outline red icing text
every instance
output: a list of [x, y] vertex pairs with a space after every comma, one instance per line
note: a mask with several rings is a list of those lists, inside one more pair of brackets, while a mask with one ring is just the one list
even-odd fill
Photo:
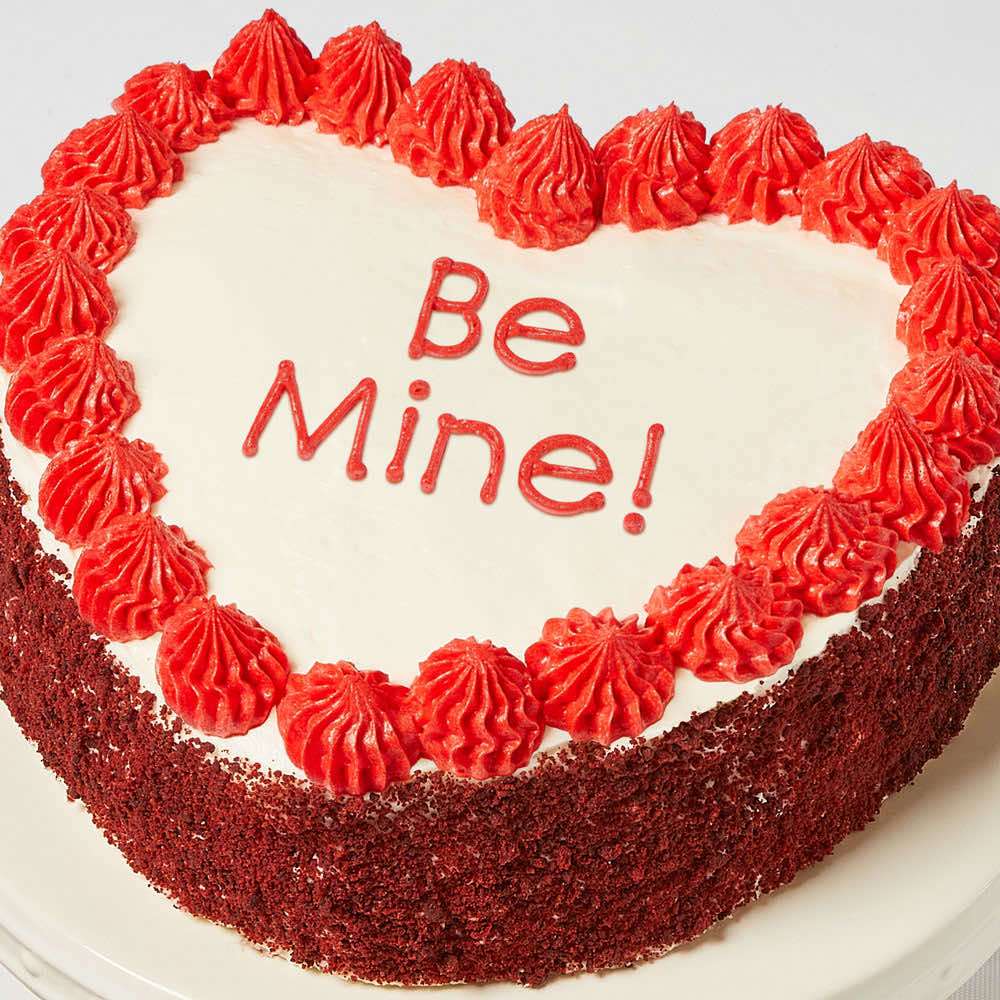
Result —
[[[472, 352], [482, 337], [482, 320], [479, 314], [491, 286], [487, 275], [474, 264], [441, 256], [435, 260], [408, 350], [409, 358], [458, 359]], [[564, 518], [600, 511], [608, 504], [602, 489], [583, 490], [566, 500], [545, 490], [539, 480], [552, 479], [604, 488], [613, 481], [612, 463], [604, 449], [594, 440], [570, 432], [543, 436], [525, 452], [517, 468], [517, 486], [522, 498], [539, 511]], [[359, 480], [368, 475], [363, 456], [378, 390], [375, 379], [363, 377], [310, 433], [292, 360], [281, 361], [242, 445], [247, 458], [257, 454], [261, 437], [284, 396], [288, 397], [299, 458], [310, 459], [327, 438], [357, 409], [357, 423], [346, 466], [349, 479]], [[585, 328], [579, 313], [556, 298], [537, 296], [518, 301], [501, 316], [495, 328], [494, 349], [502, 364], [521, 375], [541, 376], [570, 371], [578, 364], [575, 352], [567, 350], [545, 360], [534, 361], [512, 350], [510, 341], [520, 338], [577, 348], [585, 342]], [[479, 493], [482, 503], [493, 504], [497, 498], [507, 450], [503, 434], [494, 424], [445, 412], [437, 416], [437, 430], [419, 483], [424, 494], [435, 492], [449, 443], [454, 435], [477, 437], [488, 450], [486, 471]], [[394, 449], [385, 468], [385, 479], [392, 484], [401, 484], [420, 421], [420, 407], [408, 404], [401, 412]], [[635, 507], [646, 509], [652, 504], [651, 485], [664, 432], [663, 424], [655, 423], [648, 427], [641, 465], [631, 499]], [[456, 343], [445, 344], [430, 338], [433, 313], [448, 313], [462, 317], [466, 335]], [[441, 293], [446, 279], [454, 274], [472, 281], [472, 290], [466, 299], [446, 298]], [[425, 403], [432, 393], [429, 381], [414, 378], [408, 385], [408, 397], [416, 404]], [[646, 527], [644, 515], [632, 510], [621, 519], [625, 532], [638, 536]], [[555, 462], [549, 456], [558, 451], [576, 451], [580, 457], [575, 461]], [[550, 312], [553, 325], [524, 322], [527, 317]]]
[[362, 459], [369, 425], [377, 394], [377, 386], [372, 378], [363, 378], [358, 384], [330, 413], [314, 432], [309, 433], [307, 426], [293, 362], [286, 360], [279, 363], [277, 374], [252, 424], [243, 444], [243, 453], [250, 458], [258, 453], [260, 436], [286, 393], [289, 399], [296, 435], [298, 455], [305, 460], [311, 459], [319, 447], [357, 405], [361, 407], [357, 426], [347, 464], [347, 475], [353, 480], [363, 479], [368, 473]]

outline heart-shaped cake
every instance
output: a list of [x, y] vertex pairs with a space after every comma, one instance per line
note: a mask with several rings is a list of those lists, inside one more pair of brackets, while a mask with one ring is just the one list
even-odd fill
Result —
[[908, 150], [865, 134], [828, 153], [806, 119], [782, 105], [743, 112], [714, 132], [673, 103], [626, 116], [593, 146], [565, 107], [520, 124], [486, 69], [449, 58], [416, 75], [401, 46], [374, 23], [335, 35], [316, 57], [281, 16], [270, 10], [236, 34], [210, 74], [171, 62], [147, 67], [125, 83], [112, 113], [81, 126], [56, 147], [43, 169], [44, 190], [0, 229], [0, 360], [10, 374], [5, 400], [0, 595], [6, 611], [0, 690], [17, 722], [134, 868], [180, 904], [304, 965], [378, 983], [541, 982], [557, 974], [613, 968], [658, 956], [791, 878], [865, 823], [955, 735], [997, 660], [998, 495], [990, 485], [1000, 432], [1000, 212], [981, 194], [934, 182]]

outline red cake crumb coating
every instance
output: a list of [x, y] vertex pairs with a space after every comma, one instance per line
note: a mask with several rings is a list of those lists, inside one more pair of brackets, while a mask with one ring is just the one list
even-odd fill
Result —
[[132, 366], [119, 358], [114, 351], [92, 335], [58, 340], [40, 354], [28, 360], [16, 371], [9, 384], [5, 402], [5, 418], [13, 435], [27, 447], [51, 457], [84, 434], [118, 431], [139, 407]]
[[497, 151], [474, 181], [480, 219], [489, 223], [499, 237], [511, 240], [521, 247], [539, 247], [551, 250], [583, 241], [595, 227], [600, 214], [601, 176], [591, 147], [564, 105], [558, 113], [533, 119], [516, 131], [508, 143]]
[[103, 273], [68, 251], [43, 248], [7, 276], [0, 288], [0, 363], [10, 372], [28, 358], [38, 355], [52, 342], [82, 335], [98, 337], [105, 333], [117, 316], [117, 306]]
[[115, 198], [83, 186], [69, 189], [43, 192], [29, 203], [18, 208], [0, 232], [0, 272], [7, 274], [45, 247], [67, 250], [83, 261], [105, 272], [112, 270], [134, 246], [136, 236], [129, 214]]
[[502, 92], [486, 70], [473, 63], [449, 59], [434, 65], [405, 92], [388, 123], [386, 134], [395, 160], [408, 166], [417, 176], [428, 177], [437, 185], [469, 185], [473, 176], [510, 137], [514, 118], [508, 109]]
[[45, 187], [49, 191], [82, 186], [110, 195], [128, 208], [143, 208], [152, 197], [166, 196], [183, 176], [183, 166], [166, 137], [133, 111], [129, 110], [96, 119], [70, 133], [54, 150], [41, 169]]
[[930, 266], [918, 277], [903, 300], [897, 319], [896, 333], [911, 355], [957, 347], [994, 365], [1000, 365], [1000, 280], [988, 271], [959, 257], [953, 257]]
[[542, 706], [534, 693], [526, 666], [506, 649], [471, 639], [451, 641], [423, 661], [404, 708], [418, 730], [425, 754], [441, 769], [464, 777], [482, 779], [510, 774], [526, 764], [540, 744], [545, 727]]
[[593, 740], [607, 746], [620, 737], [635, 737], [661, 717], [674, 692], [673, 664], [657, 628], [641, 628], [635, 615], [619, 621], [608, 607], [595, 616], [575, 607], [565, 617], [546, 621], [541, 640], [527, 649], [525, 660], [533, 679], [533, 688], [543, 705], [546, 723], [567, 731], [574, 740]]
[[680, 664], [705, 681], [726, 680], [741, 683], [769, 675], [792, 660], [802, 638], [802, 603], [786, 596], [783, 585], [773, 579], [767, 566], [726, 565], [716, 557], [703, 567], [684, 566], [669, 587], [656, 586], [646, 607], [650, 622], [662, 630], [665, 646]]
[[398, 42], [386, 34], [378, 23], [374, 21], [366, 26], [355, 26], [328, 41], [321, 52], [315, 92], [306, 105], [320, 132], [337, 134], [344, 144], [361, 146], [372, 143], [380, 147], [387, 142], [387, 126], [410, 83], [411, 65]]
[[885, 526], [867, 501], [850, 499], [828, 489], [801, 487], [782, 494], [766, 504], [760, 514], [749, 517], [736, 538], [738, 561], [751, 566], [767, 566], [775, 580], [783, 585], [788, 596], [800, 601], [805, 611], [823, 616], [856, 610], [864, 601], [879, 595], [896, 568], [897, 533]]
[[933, 187], [933, 181], [918, 159], [902, 147], [884, 141], [874, 142], [867, 133], [828, 154], [827, 158], [802, 175], [799, 185], [802, 207], [802, 229], [821, 232], [834, 242], [852, 242], [868, 248], [876, 246], [888, 219], [907, 201], [920, 197]]
[[632, 232], [650, 228], [668, 229], [693, 224], [708, 208], [712, 193], [705, 174], [711, 159], [704, 126], [689, 112], [682, 111], [672, 103], [654, 110], [646, 110], [625, 118], [604, 135], [595, 147], [595, 156], [604, 176], [602, 222], [610, 223], [624, 222]]
[[933, 189], [921, 198], [906, 204], [888, 220], [878, 245], [878, 256], [888, 262], [893, 275], [901, 284], [911, 284], [933, 265], [949, 258], [959, 257], [996, 273], [1000, 270], [1000, 213], [988, 198], [960, 188], [954, 181], [946, 187]]
[[277, 639], [256, 620], [240, 611], [235, 605], [220, 606], [214, 597], [198, 596], [179, 606], [167, 622], [157, 651], [156, 672], [165, 702], [189, 725], [205, 734], [220, 737], [243, 735], [264, 722], [284, 692], [289, 670], [288, 661]]
[[314, 90], [317, 65], [308, 48], [281, 15], [268, 8], [260, 18], [245, 25], [233, 38], [213, 67], [213, 85], [217, 93], [236, 115], [252, 116], [266, 125], [299, 124], [307, 117], [305, 102]]
[[335, 663], [315, 663], [308, 673], [289, 676], [287, 692], [278, 707], [278, 725], [291, 762], [304, 771], [311, 781], [337, 794], [357, 796], [382, 791], [395, 782], [404, 781], [421, 755], [421, 743], [403, 706], [408, 693], [407, 687], [390, 683], [386, 674], [378, 671], [360, 671], [352, 664], [343, 661]]
[[[956, 733], [1000, 657], [1000, 485], [991, 485], [976, 530], [939, 554], [925, 553], [913, 573], [881, 602], [861, 609], [858, 628], [837, 637], [780, 685], [698, 714], [660, 737], [611, 753], [594, 743], [577, 743], [524, 774], [488, 782], [457, 782], [444, 773], [421, 773], [372, 799], [339, 798], [289, 777], [266, 778], [254, 767], [224, 760], [208, 744], [179, 739], [175, 716], [164, 725], [153, 699], [91, 633], [59, 578], [66, 568], [39, 550], [36, 528], [19, 512], [25, 497], [14, 484], [0, 492], [0, 600], [5, 622], [0, 649], [0, 693], [24, 732], [131, 865], [186, 911], [237, 929], [254, 943], [286, 954], [301, 964], [371, 981], [416, 984], [513, 980], [537, 985], [558, 974], [610, 968], [649, 958], [699, 935], [736, 909], [788, 882], [874, 818], [887, 797], [907, 785]], [[7, 482], [7, 462], [0, 456], [0, 481]]]
[[213, 87], [208, 71], [193, 71], [186, 64], [166, 62], [147, 67], [130, 78], [125, 84], [123, 93], [113, 102], [114, 109], [122, 111], [129, 107], [165, 135], [176, 152], [190, 151], [203, 143], [217, 141], [221, 133], [230, 128], [232, 112]]
[[964, 472], [988, 463], [1000, 453], [1000, 375], [996, 370], [958, 349], [936, 355], [923, 355], [910, 361], [891, 383], [889, 398], [913, 416], [919, 426], [935, 439], [943, 442], [950, 453], [958, 459]]
[[148, 511], [167, 492], [160, 482], [168, 470], [159, 453], [143, 440], [129, 441], [117, 433], [87, 434], [53, 456], [41, 477], [38, 494], [38, 508], [44, 524], [55, 537], [73, 547], [82, 547], [96, 530], [102, 529], [118, 516]]
[[109, 639], [121, 642], [145, 638], [162, 629], [183, 602], [206, 593], [206, 573], [211, 565], [200, 547], [186, 536], [181, 528], [167, 524], [153, 514], [147, 512], [117, 518], [106, 527], [93, 534], [81, 554], [74, 572], [73, 594], [83, 618]]
[[834, 478], [834, 487], [844, 495], [869, 501], [886, 525], [896, 531], [901, 538], [940, 552], [945, 540], [957, 537], [968, 518], [970, 497], [968, 484], [957, 459], [951, 455], [943, 443], [928, 436], [909, 413], [897, 403], [892, 402], [859, 434], [856, 444], [844, 456]]
[[798, 187], [802, 175], [822, 159], [824, 152], [815, 131], [802, 115], [780, 106], [767, 106], [763, 112], [756, 108], [736, 116], [711, 138], [711, 162], [706, 176], [713, 193], [711, 209], [726, 214], [732, 223], [753, 219], [769, 225], [785, 215], [798, 215], [801, 209]]

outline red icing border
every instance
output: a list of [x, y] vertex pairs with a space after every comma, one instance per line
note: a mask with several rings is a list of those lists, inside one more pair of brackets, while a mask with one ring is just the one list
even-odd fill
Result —
[[[921, 195], [931, 182], [906, 150], [862, 137], [826, 157], [810, 123], [779, 105], [738, 115], [707, 143], [698, 120], [672, 105], [625, 118], [593, 150], [565, 108], [510, 133], [511, 117], [489, 74], [474, 65], [446, 60], [409, 87], [410, 65], [399, 46], [374, 23], [330, 39], [317, 61], [281, 16], [270, 10], [240, 31], [216, 64], [215, 79], [175, 63], [149, 67], [127, 82], [118, 114], [95, 120], [60, 144], [44, 167], [48, 202], [79, 212], [78, 184], [101, 211], [75, 223], [66, 250], [109, 270], [129, 249], [135, 234], [113, 201], [139, 208], [152, 196], [168, 194], [184, 170], [176, 151], [218, 138], [233, 111], [270, 123], [299, 122], [310, 113], [347, 143], [392, 142], [395, 158], [438, 183], [472, 183], [481, 217], [521, 246], [555, 249], [584, 240], [600, 222], [622, 221], [634, 229], [688, 224], [707, 208], [769, 223], [807, 207], [802, 226], [871, 246], [881, 231], [880, 251], [900, 279], [937, 274], [955, 257], [973, 278], [942, 291], [920, 277], [901, 313], [900, 332], [912, 350], [948, 343], [993, 363], [997, 321], [991, 278], [979, 280], [974, 270], [1000, 267], [1000, 216], [986, 199], [953, 185]], [[950, 447], [967, 467], [995, 453], [1000, 440], [995, 380], [967, 365], [947, 384], [938, 373], [930, 391], [951, 392], [943, 401], [905, 396], [935, 440], [894, 404], [865, 432], [836, 475], [847, 502], [868, 503], [889, 526], [876, 529], [838, 507], [836, 543], [827, 526], [807, 536], [821, 549], [833, 544], [845, 567], [867, 574], [831, 602], [825, 580], [796, 584], [812, 610], [840, 609], [879, 592], [891, 568], [890, 529], [936, 549], [959, 532], [970, 503]], [[129, 638], [165, 627], [177, 606], [204, 591], [205, 558], [180, 530], [162, 528], [150, 509], [161, 494], [155, 462], [114, 519], [93, 511], [94, 465], [57, 456], [52, 466], [70, 479], [45, 492], [46, 521], [75, 543], [89, 542], [76, 580], [83, 607], [112, 637]], [[758, 676], [788, 661], [800, 636], [799, 611], [761, 561], [761, 565], [686, 567], [670, 588], [657, 588], [649, 613], [668, 631], [671, 654], [706, 678]], [[68, 319], [16, 372], [7, 397], [8, 422], [22, 442], [50, 454], [98, 432], [111, 440], [138, 405], [130, 367], [95, 338], [115, 319], [110, 295], [104, 317], [91, 325]], [[489, 289], [485, 274], [472, 265], [440, 258], [435, 264], [410, 347], [410, 356], [459, 357], [482, 337], [477, 312]], [[553, 501], [534, 480], [548, 476], [601, 486], [612, 478], [607, 457], [594, 442], [574, 435], [557, 435], [539, 442], [521, 462], [517, 484], [528, 501], [549, 514], [572, 516], [602, 508], [605, 496], [597, 489], [573, 501]], [[367, 475], [362, 455], [376, 387], [366, 378], [310, 433], [292, 364], [283, 361], [243, 446], [250, 455], [284, 394], [289, 397], [301, 457], [309, 458], [338, 424], [359, 408], [347, 472], [355, 480]], [[570, 370], [576, 358], [569, 350], [547, 362], [529, 362], [509, 348], [514, 335], [578, 346], [584, 333], [576, 312], [555, 299], [521, 302], [498, 323], [495, 346], [502, 363], [523, 374], [544, 375]], [[487, 443], [489, 460], [481, 498], [493, 502], [504, 459], [503, 439], [492, 425], [444, 414], [421, 486], [433, 490], [451, 434], [473, 434]], [[37, 213], [37, 199], [3, 228], [3, 251], [12, 262], [38, 255], [26, 210]], [[127, 522], [157, 554], [152, 562], [108, 577], [109, 560], [132, 555], [119, 541]], [[640, 509], [651, 503], [650, 482], [664, 428], [653, 425], [633, 499]], [[439, 345], [427, 333], [434, 311], [462, 315], [467, 333], [457, 344]], [[420, 414], [408, 406], [386, 478], [398, 483]], [[439, 293], [448, 274], [464, 275], [475, 283], [469, 300], [448, 300]], [[567, 331], [522, 325], [519, 318], [542, 308], [562, 317]], [[580, 450], [591, 467], [550, 463], [545, 456], [559, 448]], [[182, 579], [150, 576], [150, 566], [171, 558]], [[772, 569], [786, 576], [797, 563], [786, 546]], [[636, 511], [624, 517], [626, 531], [640, 533], [644, 517]], [[858, 451], [894, 459], [863, 467]], [[430, 387], [415, 381], [411, 397], [425, 400]], [[37, 235], [61, 231], [56, 217]], [[8, 353], [11, 366], [22, 362], [20, 347]], [[808, 510], [824, 518], [834, 509], [822, 505]], [[907, 467], [903, 484], [894, 480], [900, 461]], [[367, 781], [358, 781], [337, 789], [358, 792]], [[762, 555], [750, 544], [745, 557], [752, 563]], [[498, 773], [477, 764], [476, 778]]]

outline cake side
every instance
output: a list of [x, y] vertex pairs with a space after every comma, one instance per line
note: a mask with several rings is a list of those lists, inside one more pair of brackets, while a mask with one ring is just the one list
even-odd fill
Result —
[[36, 528], [22, 513], [23, 496], [3, 460], [0, 536], [5, 571], [0, 582], [5, 621], [0, 669], [3, 697], [26, 735], [133, 868], [193, 914], [236, 928], [257, 945], [287, 953], [297, 962], [365, 980], [413, 984], [510, 979], [535, 984], [559, 973], [627, 965], [693, 938], [738, 907], [788, 881], [874, 817], [885, 797], [906, 784], [956, 734], [999, 657], [995, 591], [1000, 581], [1000, 489], [994, 482], [974, 507], [975, 528], [941, 553], [926, 552], [900, 588], [860, 612], [861, 623], [762, 697], [744, 696], [693, 718], [665, 735], [610, 754], [596, 744], [576, 744], [523, 775], [480, 783], [427, 772], [372, 799], [338, 799], [292, 778], [275, 778], [216, 759], [209, 744], [178, 738], [180, 723], [161, 718], [150, 696], [92, 636], [60, 579], [58, 562], [40, 551]]

